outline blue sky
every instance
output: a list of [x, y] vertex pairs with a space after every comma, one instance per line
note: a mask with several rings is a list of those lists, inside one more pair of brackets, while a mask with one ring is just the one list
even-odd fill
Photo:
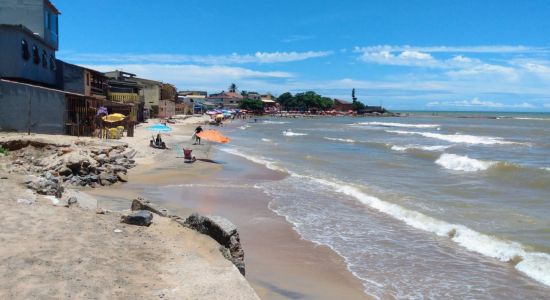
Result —
[[258, 1], [240, 0], [170, 0], [156, 1], [134, 0], [97, 0], [92, 2], [79, 0], [57, 0], [53, 3], [61, 10], [59, 59], [101, 70], [123, 69], [143, 77], [173, 83], [180, 89], [199, 89], [214, 92], [226, 89], [234, 81], [240, 89], [279, 94], [286, 91], [297, 92], [313, 90], [324, 95], [346, 99], [351, 98], [351, 89], [356, 88], [359, 100], [372, 105], [382, 104], [392, 109], [550, 111], [550, 1], [542, 0], [516, 1], [506, 0], [462, 1], [440, 0], [409, 1], [324, 0], [266, 0]]

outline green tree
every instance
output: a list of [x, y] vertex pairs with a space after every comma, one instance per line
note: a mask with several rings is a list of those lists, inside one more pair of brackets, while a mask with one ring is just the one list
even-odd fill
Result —
[[353, 103], [357, 102], [357, 96], [356, 98], [355, 88], [353, 88], [352, 91], [352, 101]]
[[332, 99], [327, 97], [321, 97], [319, 104], [319, 108], [323, 110], [328, 110], [333, 108], [334, 103]]
[[251, 99], [245, 98], [247, 99], [243, 99], [240, 103], [240, 108], [256, 112], [262, 112], [263, 110], [263, 103], [261, 100], [257, 100]]
[[291, 107], [292, 109], [295, 102], [295, 99], [293, 95], [289, 92], [286, 92], [282, 94], [275, 100], [286, 110], [289, 110]]
[[231, 83], [229, 87], [229, 92], [231, 92], [235, 93], [237, 90], [237, 85], [235, 83]]
[[365, 109], [365, 105], [361, 102], [360, 101], [356, 101], [352, 103], [352, 109], [353, 111], [357, 111], [364, 110]]

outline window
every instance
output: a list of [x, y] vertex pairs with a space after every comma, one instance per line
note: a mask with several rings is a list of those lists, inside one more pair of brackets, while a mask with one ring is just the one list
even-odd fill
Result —
[[86, 85], [89, 86], [90, 86], [90, 73], [86, 73]]
[[50, 14], [48, 11], [44, 11], [44, 16], [45, 28], [50, 29], [51, 29]]
[[47, 54], [45, 50], [42, 50], [42, 66], [45, 68], [49, 67], [48, 66]]
[[28, 43], [25, 39], [21, 40], [21, 44], [22, 58], [27, 61], [28, 59], [29, 61], [30, 55]]
[[56, 70], [56, 66], [55, 59], [53, 56], [54, 55], [50, 55], [49, 57], [50, 63], [49, 62], [50, 66], [50, 70], [54, 71]]
[[39, 64], [40, 62], [40, 57], [38, 47], [35, 45], [33, 45], [32, 50], [33, 57], [33, 61], [35, 64]]

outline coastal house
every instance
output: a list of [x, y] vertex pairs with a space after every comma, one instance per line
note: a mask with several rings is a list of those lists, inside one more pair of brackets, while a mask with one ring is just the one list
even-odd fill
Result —
[[250, 92], [244, 91], [240, 94], [244, 97], [242, 98], [256, 100], [261, 100], [261, 95], [259, 93], [255, 92]]
[[333, 109], [336, 111], [344, 112], [348, 112], [348, 111], [353, 109], [353, 104], [350, 102], [339, 99], [334, 99]]
[[274, 96], [268, 93], [269, 94], [266, 94], [260, 95], [260, 99], [262, 102], [264, 106], [264, 111], [269, 112], [274, 112], [278, 110], [278, 105], [276, 101]]
[[189, 113], [203, 113], [206, 109], [207, 105], [206, 99], [208, 95], [206, 91], [179, 91], [178, 94], [178, 99], [176, 103], [176, 113], [186, 114]]
[[158, 116], [159, 110], [159, 102], [161, 99], [161, 94], [162, 82], [143, 78], [133, 77], [132, 80], [140, 85], [141, 85], [140, 96], [142, 97], [144, 108], [144, 120], [150, 117], [154, 117]]
[[207, 99], [207, 101], [212, 103], [213, 104], [218, 107], [233, 108], [238, 108], [240, 104], [240, 103], [243, 99], [243, 96], [235, 92], [228, 92], [222, 91], [221, 93], [215, 94], [211, 94]]
[[130, 112], [124, 115], [128, 115], [131, 122], [140, 122], [144, 120], [144, 102], [141, 93], [143, 86], [133, 79], [137, 76], [131, 73], [115, 70], [117, 71], [106, 72], [105, 75], [108, 79], [108, 84], [107, 99], [112, 102], [120, 104], [126, 104], [131, 106]]
[[170, 84], [163, 83], [161, 87], [161, 98], [159, 101], [159, 109], [158, 118], [172, 118], [175, 114], [175, 108], [177, 96], [177, 92], [175, 87]]
[[0, 63], [0, 130], [40, 133], [86, 135], [91, 133], [93, 126], [89, 124], [89, 115], [93, 114], [94, 99], [82, 93], [67, 91], [60, 89], [57, 80], [58, 62], [54, 53], [58, 50], [58, 20], [59, 12], [52, 3], [46, 0], [30, 0], [26, 1], [10, 0], [0, 0], [0, 49], [2, 49]]

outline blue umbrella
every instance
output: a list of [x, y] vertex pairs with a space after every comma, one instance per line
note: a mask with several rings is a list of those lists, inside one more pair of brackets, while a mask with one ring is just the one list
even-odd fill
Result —
[[148, 130], [158, 132], [169, 132], [173, 129], [164, 124], [156, 124], [149, 127], [148, 126]]

